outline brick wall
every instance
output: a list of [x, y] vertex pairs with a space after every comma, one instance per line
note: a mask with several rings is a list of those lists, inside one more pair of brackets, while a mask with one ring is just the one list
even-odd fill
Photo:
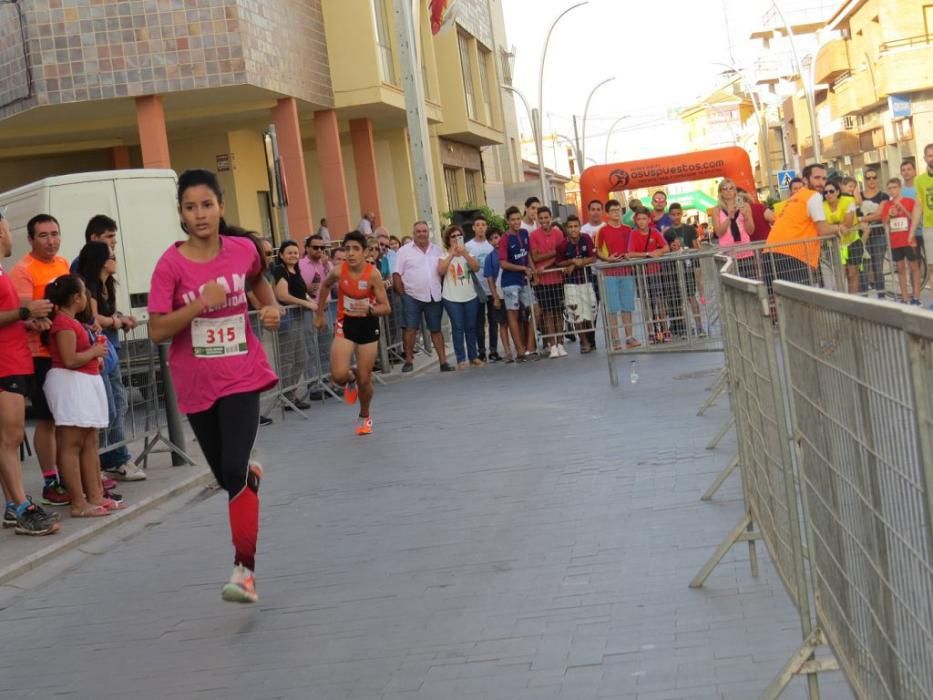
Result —
[[[323, 31], [320, 0], [24, 0], [20, 3], [25, 16], [32, 76], [37, 104], [56, 104], [245, 84], [257, 85], [326, 106], [333, 102]], [[4, 20], [0, 25], [0, 67], [14, 49], [6, 46], [16, 41]], [[0, 70], [0, 96], [16, 91], [23, 77]], [[0, 118], [29, 105], [18, 103], [0, 107]]]
[[27, 69], [26, 48], [23, 38], [23, 25], [18, 7], [12, 4], [0, 4], [0, 111], [29, 98], [30, 94], [29, 74]]
[[495, 49], [491, 19], [487, 0], [459, 0], [453, 9], [455, 13], [455, 21], [489, 49]]

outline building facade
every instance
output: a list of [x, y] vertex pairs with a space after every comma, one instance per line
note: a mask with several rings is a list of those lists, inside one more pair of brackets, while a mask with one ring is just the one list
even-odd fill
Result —
[[[230, 220], [265, 233], [299, 239], [313, 232], [323, 216], [338, 237], [355, 226], [363, 212], [375, 211], [378, 223], [401, 236], [409, 231], [416, 212], [393, 0], [26, 0], [0, 6], [0, 192], [51, 175], [129, 167], [208, 168], [219, 172]], [[484, 152], [507, 146], [501, 55], [506, 44], [499, 0], [459, 0], [437, 35], [431, 32], [428, 0], [421, 0], [417, 30], [436, 191], [436, 212], [486, 201]], [[288, 198], [287, 214], [277, 210], [276, 188], [271, 185], [266, 132], [274, 125]], [[521, 178], [506, 156], [488, 154], [499, 182]]]

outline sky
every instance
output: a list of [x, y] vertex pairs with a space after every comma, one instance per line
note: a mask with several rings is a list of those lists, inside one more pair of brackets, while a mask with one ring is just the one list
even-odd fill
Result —
[[[684, 150], [683, 137], [678, 125], [665, 122], [669, 112], [689, 105], [725, 82], [719, 62], [749, 66], [757, 51], [749, 36], [771, 4], [770, 0], [593, 0], [568, 13], [557, 25], [549, 43], [544, 75], [544, 132], [572, 135], [572, 114], [582, 120], [587, 95], [602, 79], [616, 78], [596, 92], [591, 102], [587, 124], [586, 157], [604, 163], [606, 135], [615, 119], [629, 114], [615, 129], [610, 143], [609, 162], [671, 154]], [[535, 107], [538, 101], [538, 80], [541, 52], [548, 26], [562, 10], [574, 4], [574, 0], [503, 0], [508, 41], [514, 48], [513, 83]], [[530, 133], [523, 105], [515, 103], [521, 131]]]

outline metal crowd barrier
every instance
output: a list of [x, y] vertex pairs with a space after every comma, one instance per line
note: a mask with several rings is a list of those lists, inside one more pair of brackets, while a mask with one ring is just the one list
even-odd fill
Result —
[[661, 257], [596, 264], [595, 269], [599, 292], [599, 306], [612, 385], [618, 386], [618, 376], [615, 364], [618, 355], [636, 353], [717, 351], [722, 349], [718, 288], [714, 260], [717, 249], [673, 253]]
[[[552, 344], [563, 344], [566, 335], [570, 333], [579, 337], [585, 333], [591, 345], [595, 345], [595, 330], [598, 317], [598, 306], [595, 274], [591, 267], [584, 267], [569, 276], [561, 267], [538, 271], [539, 284], [532, 286], [534, 301], [530, 315], [537, 337], [541, 342], [538, 350], [544, 350]], [[548, 283], [539, 283], [542, 278]]]
[[816, 625], [829, 644], [855, 694], [861, 698], [933, 698], [933, 404], [933, 315], [897, 305], [777, 283], [775, 287], [785, 358], [785, 376], [799, 459], [800, 490], [803, 497]]
[[[778, 324], [773, 323], [766, 281], [735, 277], [736, 262], [730, 259], [721, 277], [723, 328], [729, 391], [739, 451], [729, 470], [739, 466], [746, 512], [690, 584], [700, 587], [732, 545], [748, 542], [752, 574], [757, 575], [754, 541], [761, 539], [799, 615], [802, 642], [761, 697], [777, 698], [796, 675], [806, 676], [809, 698], [819, 698], [818, 672], [841, 669], [857, 698], [933, 698], [933, 393], [933, 314], [896, 305], [780, 281], [773, 282]], [[818, 651], [827, 644], [832, 656]]]
[[[800, 510], [794, 472], [792, 466], [789, 416], [785, 399], [774, 328], [771, 321], [766, 287], [763, 282], [743, 279], [727, 273], [737, 265], [731, 259], [720, 278], [726, 359], [730, 380], [730, 399], [739, 449], [737, 460], [742, 476], [745, 513], [689, 584], [700, 588], [731, 547], [741, 542], [748, 542], [751, 573], [757, 578], [758, 568], [755, 541], [762, 540], [785, 588], [798, 610], [802, 635], [807, 639], [811, 634], [811, 619], [800, 525]], [[818, 692], [815, 676], [809, 678], [811, 694]]]
[[[149, 340], [147, 324], [142, 323], [134, 329], [122, 334], [119, 353], [121, 379], [124, 386], [127, 406], [123, 422], [124, 439], [108, 444], [98, 451], [102, 454], [142, 441], [144, 446], [133, 462], [147, 466], [149, 455], [165, 452], [171, 453], [173, 466], [195, 463], [186, 452], [186, 443], [181, 416], [177, 408], [175, 394], [167, 364], [167, 344], [157, 346]], [[108, 430], [103, 430], [104, 439], [108, 440]]]

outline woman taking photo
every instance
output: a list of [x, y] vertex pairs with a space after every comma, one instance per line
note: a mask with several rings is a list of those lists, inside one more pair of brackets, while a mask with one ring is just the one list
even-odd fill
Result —
[[823, 192], [824, 200], [823, 204], [827, 223], [841, 225], [842, 229], [840, 235], [841, 259], [845, 267], [849, 294], [858, 294], [859, 288], [859, 273], [862, 266], [865, 247], [857, 223], [856, 205], [854, 197], [842, 193], [842, 187], [839, 180], [830, 180], [825, 186]]
[[[284, 396], [287, 401], [285, 410], [307, 410], [311, 405], [298, 398], [296, 393], [305, 367], [306, 352], [303, 345], [302, 326], [302, 316], [304, 311], [314, 312], [317, 308], [308, 293], [306, 284], [299, 270], [300, 250], [298, 244], [292, 240], [286, 240], [280, 246], [276, 265], [272, 267], [275, 295], [280, 304], [290, 307], [282, 320], [279, 335], [280, 356], [283, 366], [279, 368]], [[311, 329], [310, 315], [306, 320], [306, 328]]]
[[[718, 194], [718, 203], [713, 212], [713, 226], [720, 247], [725, 248], [750, 243], [755, 230], [751, 208], [744, 198], [739, 197], [735, 183], [730, 178], [725, 178], [719, 183]], [[735, 253], [740, 277], [755, 278], [754, 252], [750, 250]]]
[[459, 369], [465, 369], [471, 365], [481, 367], [486, 364], [478, 358], [476, 331], [479, 303], [473, 280], [479, 264], [464, 246], [464, 233], [458, 226], [450, 226], [444, 232], [443, 239], [448, 255], [438, 261], [438, 273], [442, 278], [442, 296], [444, 307], [451, 322], [453, 343]]
[[229, 517], [235, 553], [233, 574], [221, 592], [224, 601], [257, 602], [254, 573], [259, 516], [258, 492], [263, 468], [249, 458], [258, 429], [260, 393], [275, 385], [278, 380], [248, 322], [247, 283], [262, 306], [257, 314], [266, 328], [277, 329], [282, 312], [263, 273], [265, 264], [256, 242], [248, 237], [225, 235], [223, 196], [215, 174], [205, 170], [187, 170], [178, 179], [179, 214], [188, 240], [173, 244], [159, 260], [153, 273], [149, 298], [149, 336], [156, 344], [170, 340], [169, 359], [180, 411], [185, 412], [211, 470], [229, 497]]

